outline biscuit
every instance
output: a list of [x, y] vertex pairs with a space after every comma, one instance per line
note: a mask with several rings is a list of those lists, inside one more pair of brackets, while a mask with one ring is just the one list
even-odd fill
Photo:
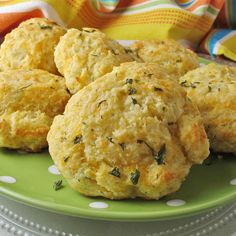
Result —
[[121, 64], [120, 67], [114, 67], [113, 71], [94, 81], [71, 97], [63, 115], [56, 116], [48, 134], [49, 151], [56, 165], [73, 189], [85, 195], [92, 196], [101, 196], [113, 199], [133, 198], [138, 197], [149, 199], [157, 199], [178, 190], [181, 184], [189, 172], [191, 166], [195, 163], [201, 163], [209, 155], [209, 145], [199, 112], [195, 106], [188, 99], [184, 90], [156, 64], [131, 62]]
[[67, 86], [71, 93], [73, 94], [82, 88], [103, 75], [110, 72], [114, 66], [118, 66], [123, 62], [133, 61], [134, 60], [130, 54], [117, 42], [112, 40], [99, 30], [91, 28], [83, 28], [82, 30], [74, 29], [69, 29], [65, 35], [61, 38], [59, 43], [56, 48], [55, 53], [55, 62], [58, 69], [61, 74], [65, 76]]
[[66, 30], [62, 27], [58, 26], [56, 23], [45, 18], [33, 18], [23, 22], [15, 29], [5, 36], [4, 42], [2, 44], [0, 50], [0, 71], [4, 71], [12, 69], [40, 69], [45, 70], [51, 73], [58, 74], [56, 66], [54, 62], [54, 50], [61, 36], [65, 34]]
[[156, 40], [138, 41], [131, 45], [130, 47], [136, 55], [136, 57], [140, 58], [145, 62], [156, 63], [164, 69], [167, 73], [172, 75], [176, 78], [182, 76], [189, 71], [199, 67], [199, 63], [197, 55], [193, 52], [175, 41], [170, 39], [166, 40]]
[[205, 128], [209, 138], [211, 149], [217, 152], [229, 152], [236, 153], [236, 78], [236, 68], [217, 64], [209, 64], [209, 65], [202, 67], [187, 73], [186, 75], [180, 78], [180, 85], [185, 88], [190, 99], [196, 104], [200, 111], [204, 121]]
[[63, 113], [65, 105], [70, 97], [66, 89], [64, 78], [51, 74], [45, 71], [35, 69], [30, 71], [20, 70], [15, 70], [4, 72], [0, 72], [0, 147], [5, 147], [13, 149], [19, 149], [32, 152], [36, 152], [47, 146], [46, 136], [53, 120], [54, 116]]

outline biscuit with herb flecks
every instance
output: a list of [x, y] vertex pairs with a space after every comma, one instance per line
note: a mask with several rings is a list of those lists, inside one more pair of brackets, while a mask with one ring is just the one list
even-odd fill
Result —
[[61, 38], [59, 43], [56, 48], [55, 53], [55, 61], [58, 69], [61, 74], [65, 76], [67, 86], [71, 93], [74, 94], [88, 84], [105, 74], [111, 72], [114, 66], [119, 66], [122, 62], [134, 61], [134, 60], [130, 53], [123, 47], [117, 42], [111, 39], [99, 30], [91, 28], [83, 28], [82, 30], [74, 29], [69, 29], [67, 33]]
[[209, 145], [199, 112], [186, 96], [184, 89], [158, 66], [153, 64], [131, 62], [121, 64], [120, 67], [115, 67], [112, 72], [107, 74], [93, 82], [72, 96], [67, 105], [64, 114], [55, 118], [48, 134], [49, 151], [56, 165], [73, 189], [85, 195], [92, 196], [101, 196], [113, 199], [133, 198], [138, 197], [149, 199], [157, 199], [178, 190], [181, 184], [189, 172], [191, 166], [196, 163], [200, 164], [209, 155]]
[[229, 152], [236, 153], [236, 67], [232, 67], [213, 63], [197, 69], [188, 73], [184, 76], [180, 78], [180, 85], [186, 90], [189, 97], [197, 106], [203, 118], [205, 127], [210, 143], [212, 149], [217, 152]]
[[65, 84], [64, 78], [54, 75], [42, 70], [35, 69], [30, 71], [22, 70], [13, 70], [4, 72], [0, 72], [0, 147], [6, 147], [12, 149], [19, 149], [31, 152], [36, 152], [48, 146], [46, 137], [54, 117], [59, 114], [63, 113], [66, 104], [70, 97]]
[[196, 68], [199, 67], [199, 63], [198, 56], [192, 51], [186, 48], [174, 40], [169, 39], [167, 40], [154, 40], [138, 41], [131, 45], [130, 47], [133, 51], [134, 54], [145, 62], [156, 63], [164, 69], [168, 74], [173, 75], [173, 77], [178, 79], [179, 77]]
[[23, 22], [15, 29], [5, 36], [4, 42], [2, 44], [0, 48], [0, 71], [6, 71], [12, 69], [42, 69], [54, 74], [58, 74], [58, 71], [54, 62], [54, 51], [55, 47], [59, 41], [60, 37], [66, 33], [66, 29], [58, 25], [54, 22], [45, 18], [33, 18]]

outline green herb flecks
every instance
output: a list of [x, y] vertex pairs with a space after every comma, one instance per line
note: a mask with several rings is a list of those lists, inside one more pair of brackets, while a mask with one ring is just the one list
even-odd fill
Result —
[[131, 181], [135, 186], [138, 182], [140, 177], [140, 173], [139, 170], [136, 169], [133, 173], [132, 171], [131, 174], [130, 179]]
[[63, 187], [62, 182], [62, 180], [57, 180], [59, 181], [55, 181], [53, 185], [53, 189], [56, 191], [62, 188]]
[[201, 83], [199, 82], [195, 82], [188, 84], [186, 80], [184, 81], [183, 81], [179, 84], [183, 87], [189, 88], [188, 87], [194, 88], [198, 87], [195, 85]]
[[154, 91], [163, 92], [163, 89], [158, 87], [154, 87]]
[[63, 158], [64, 162], [67, 162], [70, 157], [71, 156], [66, 156]]
[[96, 31], [95, 29], [87, 30], [83, 29], [81, 30], [88, 33], [92, 33]]
[[212, 87], [208, 85], [208, 92], [211, 92], [212, 91]]
[[120, 174], [121, 175], [119, 170], [120, 169], [116, 167], [114, 168], [113, 169], [111, 172], [108, 173], [116, 177], [120, 178]]
[[27, 85], [18, 89], [17, 92], [21, 92], [31, 86], [33, 84], [28, 84], [30, 85]]
[[110, 50], [113, 55], [119, 55], [119, 53], [116, 53], [115, 50], [111, 49]]
[[124, 151], [126, 146], [125, 143], [118, 143], [122, 150]]
[[150, 78], [154, 75], [153, 74], [144, 72], [144, 76], [145, 75], [149, 78]]
[[129, 78], [127, 78], [125, 84], [132, 84], [133, 83], [133, 79]]
[[183, 81], [179, 84], [183, 87], [187, 87], [189, 86], [186, 86], [187, 82], [186, 80]]
[[133, 53], [133, 51], [129, 48], [124, 48], [125, 52], [128, 53]]
[[73, 142], [75, 143], [73, 144], [80, 144], [83, 140], [83, 136], [81, 135], [77, 136], [76, 136]]
[[163, 144], [158, 152], [154, 155], [154, 159], [155, 159], [158, 165], [166, 164], [165, 163], [165, 161], [164, 161], [166, 153], [166, 146], [167, 145]]
[[140, 105], [135, 98], [131, 97], [132, 101], [132, 102], [135, 106], [136, 104]]
[[160, 165], [165, 164], [164, 160], [166, 152], [166, 146], [167, 145], [163, 144], [158, 152], [155, 151], [146, 141], [138, 139], [137, 142], [137, 143], [141, 144], [143, 143], [148, 147], [151, 152], [152, 155], [156, 161], [158, 165]]
[[114, 144], [113, 139], [112, 137], [107, 137], [107, 139], [109, 142]]
[[138, 91], [134, 88], [129, 88], [128, 90], [128, 94], [131, 95], [138, 93], [136, 92]]
[[103, 100], [99, 102], [97, 106], [98, 107], [100, 107], [102, 103], [106, 102], [106, 100]]
[[52, 26], [46, 25], [40, 25], [40, 28], [44, 30], [48, 29], [52, 29]]

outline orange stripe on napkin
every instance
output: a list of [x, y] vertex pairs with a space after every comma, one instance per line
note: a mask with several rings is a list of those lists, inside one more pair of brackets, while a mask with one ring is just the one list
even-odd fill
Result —
[[4, 14], [0, 14], [0, 36], [3, 37], [6, 33], [10, 32], [13, 28], [17, 27], [21, 22], [31, 18], [40, 17], [44, 17], [44, 16], [41, 10], [37, 9], [27, 12], [9, 13]]

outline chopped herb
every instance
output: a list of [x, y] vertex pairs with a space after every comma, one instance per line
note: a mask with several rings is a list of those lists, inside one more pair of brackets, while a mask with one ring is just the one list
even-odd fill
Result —
[[54, 190], [56, 191], [62, 188], [63, 187], [62, 182], [62, 180], [57, 180], [59, 181], [55, 181], [53, 185]]
[[183, 61], [181, 59], [177, 59], [176, 62], [178, 63]]
[[73, 142], [75, 143], [73, 144], [80, 144], [82, 142], [83, 138], [83, 136], [81, 135], [77, 136], [76, 136]]
[[138, 138], [137, 143], [139, 143], [140, 144], [144, 142], [143, 140], [139, 140]]
[[138, 182], [140, 177], [140, 173], [139, 170], [136, 169], [135, 172], [131, 172], [131, 174], [130, 179], [131, 181], [135, 186]]
[[133, 83], [133, 79], [127, 78], [125, 84], [132, 84]]
[[134, 105], [138, 104], [137, 100], [135, 98], [131, 97], [132, 101]]
[[165, 154], [166, 152], [166, 148], [165, 144], [163, 144], [158, 152], [157, 152], [145, 141], [141, 140], [137, 140], [137, 143], [142, 144], [140, 143], [144, 143], [150, 150], [152, 154], [152, 155], [159, 165], [161, 164], [165, 164], [164, 161]]
[[63, 158], [64, 162], [67, 162], [70, 157], [71, 156], [66, 156]]
[[132, 95], [137, 93], [137, 90], [134, 88], [129, 88], [128, 91], [129, 93], [127, 94]]
[[82, 122], [83, 125], [87, 125], [86, 122]]
[[211, 92], [212, 91], [212, 87], [208, 85], [208, 92]]
[[220, 90], [222, 89], [218, 88], [218, 92], [220, 92]]
[[111, 53], [115, 55], [119, 55], [119, 53], [117, 53], [112, 49], [110, 49]]
[[52, 26], [46, 25], [40, 25], [40, 28], [44, 30], [47, 29], [52, 29]]
[[96, 31], [95, 29], [89, 30], [82, 29], [83, 31], [88, 33], [92, 33]]
[[99, 55], [95, 54], [91, 54], [91, 56], [93, 56], [97, 57]]
[[166, 107], [162, 107], [162, 111], [165, 111], [166, 109]]
[[68, 88], [66, 89], [67, 93], [71, 94], [70, 93], [70, 92]]
[[94, 129], [91, 129], [92, 132], [94, 132]]
[[147, 74], [148, 77], [151, 78], [153, 74], [149, 73], [151, 74]]
[[128, 53], [132, 53], [133, 51], [129, 48], [124, 48], [125, 52]]
[[165, 164], [164, 160], [166, 152], [166, 146], [167, 145], [163, 144], [158, 152], [158, 154], [157, 152], [154, 156], [154, 160], [155, 159], [158, 165], [160, 165]]
[[118, 143], [124, 152], [126, 146], [125, 143]]
[[115, 167], [111, 172], [108, 173], [116, 177], [120, 178], [120, 173], [119, 168]]
[[107, 100], [103, 100], [99, 102], [97, 106], [98, 107], [100, 107], [101, 104]]
[[196, 88], [196, 84], [200, 83], [198, 82], [196, 82], [188, 84], [187, 83], [186, 79], [185, 81], [183, 81], [179, 84], [183, 87], [187, 87]]
[[28, 84], [30, 85], [27, 85], [18, 89], [17, 92], [20, 92], [31, 86], [33, 84]]
[[154, 91], [158, 91], [162, 92], [163, 90], [163, 89], [158, 87], [154, 87]]
[[183, 81], [179, 84], [184, 87], [189, 87], [187, 86], [186, 85], [187, 81], [185, 81], [187, 80]]
[[107, 139], [109, 142], [114, 144], [113, 139], [112, 137], [107, 137]]
[[168, 122], [168, 125], [173, 125], [175, 123], [173, 122]]

